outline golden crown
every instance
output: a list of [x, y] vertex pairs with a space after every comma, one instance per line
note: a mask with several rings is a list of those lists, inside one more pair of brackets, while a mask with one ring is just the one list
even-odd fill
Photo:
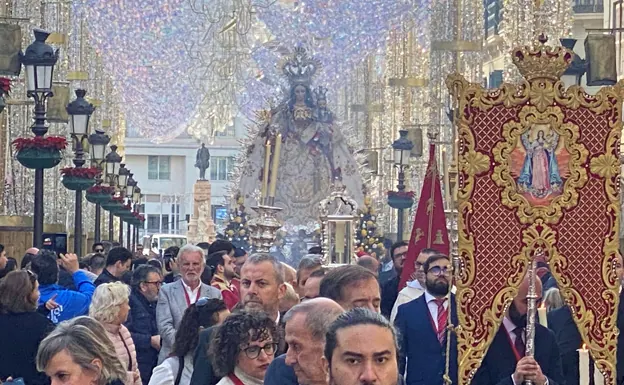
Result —
[[558, 81], [573, 61], [574, 56], [573, 52], [561, 46], [546, 46], [547, 38], [542, 34], [534, 45], [517, 48], [512, 51], [512, 60], [525, 79], [529, 81], [536, 79], [548, 79], [554, 81]]

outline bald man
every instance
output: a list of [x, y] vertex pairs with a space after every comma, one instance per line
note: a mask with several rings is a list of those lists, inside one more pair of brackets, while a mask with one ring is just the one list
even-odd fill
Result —
[[[525, 277], [519, 288], [517, 296], [513, 300], [493, 341], [489, 348], [485, 357], [471, 384], [476, 385], [520, 385], [526, 380], [532, 380], [535, 385], [556, 385], [565, 383], [562, 371], [559, 349], [553, 332], [536, 322], [535, 329], [535, 350], [534, 357], [525, 357], [527, 313], [527, 296], [529, 288], [528, 277]], [[536, 288], [538, 299], [542, 297], [542, 285], [540, 280], [536, 278]]]
[[378, 276], [379, 268], [379, 262], [374, 258], [368, 255], [363, 255], [357, 259], [357, 263], [356, 264], [365, 268], [369, 270], [376, 276]]
[[315, 298], [297, 305], [288, 311], [284, 317], [285, 325], [285, 338], [289, 347], [286, 354], [275, 358], [267, 370], [264, 381], [264, 385], [327, 385], [328, 372], [324, 366], [322, 360], [326, 334], [330, 326], [343, 311], [342, 307], [331, 299], [325, 298]]

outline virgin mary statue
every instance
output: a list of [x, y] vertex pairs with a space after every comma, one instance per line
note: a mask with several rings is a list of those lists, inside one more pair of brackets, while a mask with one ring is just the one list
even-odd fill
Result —
[[240, 185], [240, 189], [245, 197], [247, 207], [257, 204], [254, 192], [261, 185], [263, 162], [265, 154], [265, 142], [267, 135], [282, 134], [282, 148], [279, 159], [279, 167], [275, 200], [275, 206], [283, 208], [282, 215], [286, 228], [289, 232], [302, 229], [312, 230], [317, 224], [319, 219], [318, 206], [321, 200], [330, 195], [332, 183], [340, 183], [345, 186], [348, 192], [359, 204], [363, 204], [362, 180], [357, 162], [353, 155], [354, 149], [350, 148], [340, 130], [334, 123], [334, 115], [327, 107], [326, 88], [320, 87], [313, 91], [311, 83], [312, 77], [320, 67], [320, 63], [308, 56], [304, 48], [298, 48], [282, 67], [283, 73], [289, 80], [290, 92], [286, 99], [272, 110], [267, 124], [261, 127], [260, 133], [248, 150]]

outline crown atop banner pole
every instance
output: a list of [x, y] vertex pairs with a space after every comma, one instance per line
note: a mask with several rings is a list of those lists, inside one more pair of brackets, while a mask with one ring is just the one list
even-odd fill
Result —
[[514, 63], [520, 72], [527, 81], [539, 79], [546, 79], [554, 81], [558, 81], [566, 70], [571, 64], [574, 58], [574, 53], [566, 48], [559, 46], [546, 46], [548, 40], [546, 36], [542, 34], [534, 44], [517, 48], [512, 51], [512, 58]]

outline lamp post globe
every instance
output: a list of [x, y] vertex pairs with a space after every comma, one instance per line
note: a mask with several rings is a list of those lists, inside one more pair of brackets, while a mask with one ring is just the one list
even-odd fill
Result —
[[134, 196], [134, 190], [137, 184], [137, 183], [133, 178], [134, 173], [129, 173], [129, 175], [128, 179], [126, 183], [126, 196], [127, 196], [129, 200], [133, 200]]
[[86, 95], [86, 90], [82, 89], [77, 89], [75, 92], [77, 98], [67, 105], [66, 110], [69, 116], [69, 126], [71, 135], [81, 141], [89, 135], [89, 121], [92, 114], [96, 108], [83, 97]]
[[96, 128], [95, 132], [88, 137], [88, 141], [90, 145], [91, 159], [93, 165], [101, 169], [102, 162], [104, 162], [106, 158], [106, 147], [110, 141], [110, 137], [102, 130]]
[[117, 152], [117, 145], [111, 145], [110, 147], [111, 151], [105, 156], [105, 164], [106, 162], [105, 174], [108, 179], [109, 185], [113, 187], [116, 185], [116, 181], [122, 159], [122, 158]]
[[34, 29], [35, 41], [26, 48], [25, 52], [20, 58], [26, 70], [26, 80], [27, 96], [35, 98], [35, 101], [42, 100], [47, 97], [52, 95], [52, 87], [54, 67], [59, 57], [59, 50], [54, 50], [50, 45], [46, 44], [46, 40], [51, 33], [40, 29]]

